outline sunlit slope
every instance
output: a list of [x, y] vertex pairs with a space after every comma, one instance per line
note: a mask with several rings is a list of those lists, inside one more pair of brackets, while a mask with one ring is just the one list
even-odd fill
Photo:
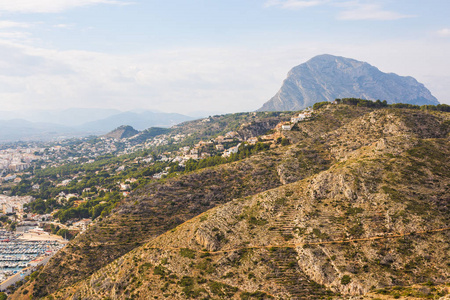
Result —
[[[448, 165], [450, 150], [447, 137], [437, 137], [437, 131], [419, 128], [401, 137], [391, 137], [369, 143], [328, 169], [300, 181], [251, 196], [238, 199], [210, 210], [164, 234], [143, 246], [136, 249], [92, 275], [89, 279], [56, 294], [64, 298], [73, 296], [77, 299], [151, 299], [156, 296], [172, 299], [199, 298], [226, 299], [316, 299], [349, 295], [363, 295], [381, 288], [392, 286], [407, 286], [430, 282], [437, 284], [449, 283], [449, 218], [448, 199], [450, 183], [450, 169]], [[428, 136], [433, 134], [435, 138], [419, 138]]]
[[[373, 110], [339, 105], [322, 109], [312, 121], [299, 123], [297, 130], [288, 133], [294, 144], [261, 153], [244, 161], [203, 170], [149, 185], [128, 199], [107, 219], [100, 222], [74, 241], [51, 261], [37, 279], [15, 293], [13, 300], [31, 294], [40, 297], [66, 287], [66, 292], [102, 299], [106, 297], [125, 299], [131, 295], [154, 295], [163, 288], [173, 297], [183, 298], [184, 283], [176, 283], [186, 276], [201, 276], [189, 285], [193, 290], [205, 290], [211, 296], [221, 296], [217, 289], [235, 291], [232, 297], [245, 297], [257, 291], [276, 297], [302, 297], [310, 292], [323, 296], [339, 293], [364, 294], [373, 286], [408, 284], [422, 280], [445, 281], [448, 275], [446, 231], [437, 231], [425, 236], [424, 230], [440, 230], [448, 224], [449, 145], [448, 141], [449, 117], [447, 113], [429, 113], [411, 110]], [[254, 253], [257, 258], [246, 267], [242, 263], [217, 268], [230, 255], [239, 256], [242, 251]], [[172, 228], [213, 207], [240, 198], [206, 213], [171, 232]], [[182, 254], [181, 248], [191, 249], [196, 256]], [[437, 252], [430, 258], [425, 255], [426, 248]], [[401, 240], [397, 234], [415, 233]], [[209, 250], [211, 262], [206, 263], [208, 256], [200, 250]], [[302, 290], [292, 290], [301, 281]], [[132, 249], [128, 255], [108, 264]], [[169, 278], [168, 270], [178, 277]], [[159, 272], [159, 263], [165, 268]], [[385, 274], [389, 280], [382, 282]], [[82, 280], [97, 270], [91, 277]], [[357, 239], [362, 241], [343, 242]]]

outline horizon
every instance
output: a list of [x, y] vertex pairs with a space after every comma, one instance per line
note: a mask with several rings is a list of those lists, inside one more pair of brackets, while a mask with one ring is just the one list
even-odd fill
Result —
[[103, 107], [125, 111], [134, 109], [157, 110], [182, 114], [192, 110], [221, 111], [225, 113], [256, 110], [277, 92], [290, 69], [318, 55], [326, 53], [367, 62], [383, 72], [413, 77], [426, 86], [441, 104], [450, 104], [450, 61], [447, 54], [450, 50], [450, 26], [446, 12], [450, 9], [450, 2], [442, 0], [423, 1], [355, 0], [274, 0], [220, 3], [203, 0], [186, 3], [180, 0], [168, 2], [134, 0], [86, 0], [82, 1], [50, 0], [40, 4], [30, 0], [23, 0], [18, 2], [0, 1], [0, 52], [4, 54], [0, 58], [0, 102], [2, 110], [45, 109], [66, 109], [74, 107]]

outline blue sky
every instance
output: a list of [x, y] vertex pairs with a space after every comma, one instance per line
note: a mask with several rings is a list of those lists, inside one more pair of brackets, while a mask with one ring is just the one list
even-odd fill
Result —
[[255, 110], [275, 94], [289, 70], [316, 55], [327, 53], [366, 61], [383, 71], [412, 76], [424, 83], [442, 103], [450, 103], [450, 1], [444, 0], [246, 0], [195, 0], [191, 1], [163, 0], [0, 0], [0, 111], [30, 108], [61, 109], [72, 107], [104, 107], [128, 110], [139, 108], [185, 113], [198, 110], [228, 112]]

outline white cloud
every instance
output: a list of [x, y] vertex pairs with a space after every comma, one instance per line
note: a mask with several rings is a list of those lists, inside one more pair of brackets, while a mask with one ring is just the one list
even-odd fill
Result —
[[72, 28], [75, 26], [72, 24], [57, 24], [52, 27], [57, 28], [64, 29]]
[[17, 32], [0, 32], [0, 38], [2, 39], [15, 40], [19, 40], [23, 41], [30, 38], [31, 34], [26, 32], [19, 32], [15, 31]]
[[441, 37], [450, 37], [450, 28], [444, 28], [442, 29], [437, 31], [437, 35]]
[[61, 109], [71, 107], [110, 107], [124, 110], [143, 108], [184, 113], [195, 110], [205, 110], [230, 112], [255, 110], [276, 93], [290, 68], [302, 63], [314, 56], [325, 53], [349, 57], [368, 62], [384, 72], [393, 72], [403, 76], [410, 75], [424, 83], [441, 102], [450, 103], [448, 79], [450, 43], [446, 39], [431, 43], [420, 41], [378, 41], [371, 44], [361, 42], [337, 44], [331, 43], [305, 42], [287, 47], [278, 47], [264, 50], [241, 48], [195, 48], [154, 51], [138, 55], [114, 55], [83, 51], [61, 51], [20, 45], [0, 40], [0, 106], [3, 110], [43, 108]]
[[370, 3], [357, 0], [348, 1], [342, 0], [267, 0], [264, 5], [266, 7], [276, 6], [285, 9], [298, 9], [319, 6], [323, 6], [327, 5], [333, 7], [342, 9], [337, 14], [337, 20], [394, 20], [412, 17], [412, 15], [406, 15], [384, 9], [380, 4]]
[[[278, 81], [273, 79], [271, 71], [260, 77], [260, 69], [265, 59], [256, 59], [260, 54], [256, 51], [221, 49], [184, 49], [173, 51], [156, 51], [143, 55], [134, 55], [124, 56], [82, 51], [60, 51], [22, 46], [10, 43], [0, 42], [0, 105], [3, 109], [26, 108], [107, 107], [130, 109], [138, 107], [180, 112], [186, 112], [194, 109], [203, 110], [219, 110], [227, 112], [243, 110], [255, 110], [276, 88]], [[230, 65], [230, 61], [237, 62]]]
[[329, 1], [319, 0], [269, 0], [265, 3], [264, 7], [278, 6], [282, 8], [289, 9], [293, 9], [306, 8], [321, 5]]
[[372, 3], [362, 3], [359, 1], [352, 1], [339, 4], [337, 6], [345, 7], [347, 9], [340, 12], [337, 17], [340, 20], [396, 20], [406, 18], [414, 17], [415, 16], [402, 14], [393, 11], [385, 10], [381, 5]]
[[131, 3], [120, 0], [54, 0], [0, 0], [0, 12], [28, 13], [55, 13], [78, 7], [100, 4], [105, 4], [126, 5]]
[[17, 41], [26, 42], [30, 41], [32, 34], [25, 30], [35, 26], [38, 23], [30, 23], [18, 22], [7, 20], [2, 20], [0, 23], [0, 39], [3, 39], [13, 41]]
[[8, 21], [4, 20], [6, 21], [0, 21], [0, 29], [18, 28], [27, 28], [31, 27], [31, 24], [27, 23], [17, 22], [12, 21]]

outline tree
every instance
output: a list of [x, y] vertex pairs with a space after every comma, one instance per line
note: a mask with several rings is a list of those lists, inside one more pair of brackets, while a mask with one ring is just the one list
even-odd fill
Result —
[[318, 102], [313, 105], [313, 110], [317, 110], [324, 106], [328, 105], [329, 103], [328, 101], [324, 101], [322, 102]]

